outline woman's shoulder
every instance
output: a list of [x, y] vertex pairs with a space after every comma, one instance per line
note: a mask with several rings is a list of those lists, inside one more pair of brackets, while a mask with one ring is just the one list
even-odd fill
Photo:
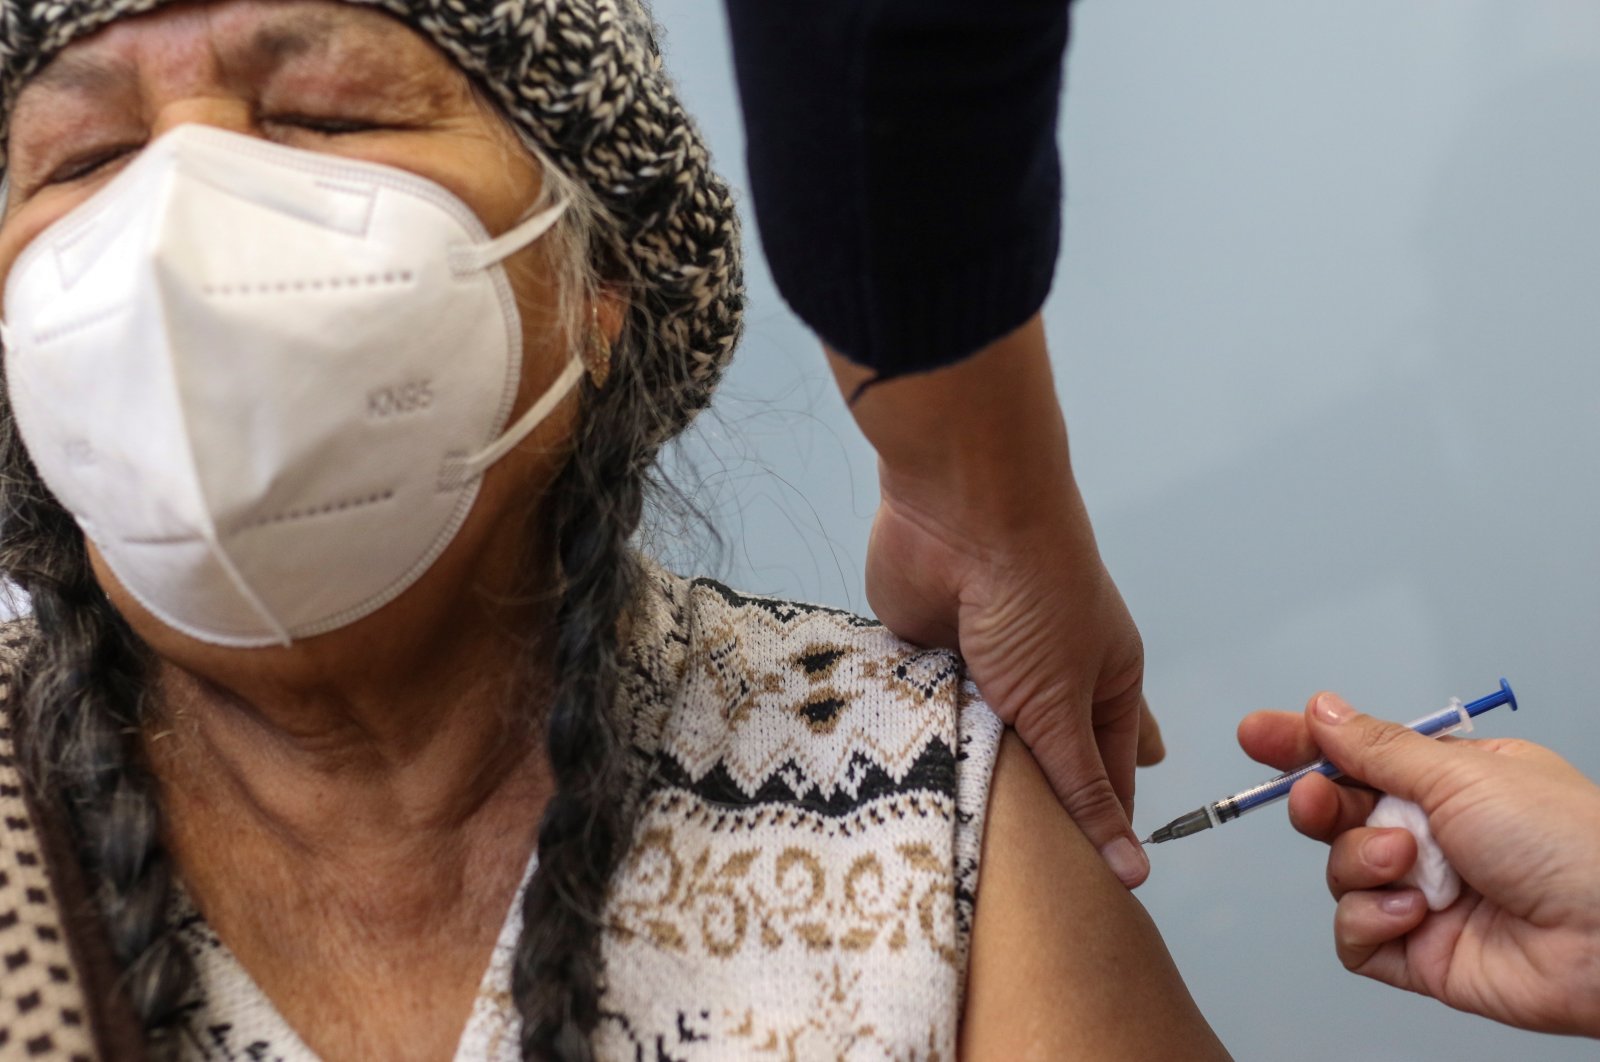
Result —
[[982, 700], [958, 654], [940, 649], [922, 649], [900, 640], [875, 620], [834, 608], [742, 593], [711, 579], [685, 579], [654, 571], [657, 591], [668, 606], [658, 612], [652, 642], [673, 644], [671, 693], [658, 735], [655, 776], [721, 805], [781, 804], [832, 816], [846, 815], [886, 795], [911, 792], [955, 797], [963, 773], [991, 770], [1001, 725]]
[[607, 940], [609, 1035], [638, 1047], [668, 1033], [673, 1045], [701, 1044], [705, 1058], [775, 1049], [800, 1057], [842, 1057], [869, 1044], [885, 1055], [953, 1054], [989, 787], [1001, 726], [976, 693], [958, 656], [905, 644], [874, 621], [835, 609], [740, 593], [709, 579], [686, 580], [652, 570], [649, 604], [636, 612], [633, 643], [654, 645], [658, 657], [639, 671], [666, 670], [668, 680], [646, 679], [667, 692], [645, 777], [634, 841], [612, 889]]

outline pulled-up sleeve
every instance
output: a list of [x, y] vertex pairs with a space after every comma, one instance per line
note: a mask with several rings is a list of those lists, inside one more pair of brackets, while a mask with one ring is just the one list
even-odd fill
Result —
[[958, 362], [1027, 321], [1048, 294], [1059, 246], [1062, 182], [1056, 131], [1069, 20], [1068, 0], [726, 0], [745, 121], [754, 207], [764, 249], [778, 287], [795, 312], [833, 348], [887, 378]]

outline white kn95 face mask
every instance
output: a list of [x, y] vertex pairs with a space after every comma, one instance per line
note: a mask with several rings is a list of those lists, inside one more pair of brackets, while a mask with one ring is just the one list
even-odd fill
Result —
[[73, 515], [125, 588], [169, 626], [208, 643], [241, 647], [283, 644], [348, 625], [396, 598], [434, 563], [462, 526], [478, 493], [482, 473], [538, 426], [576, 386], [584, 370], [574, 356], [551, 389], [507, 430], [523, 357], [520, 319], [501, 260], [534, 242], [557, 221], [562, 208], [546, 210], [493, 241], [469, 207], [432, 181], [390, 167], [307, 152], [212, 128], [184, 125], [157, 140], [92, 198], [34, 240], [12, 270], [4, 296], [5, 370], [20, 433], [45, 483]]

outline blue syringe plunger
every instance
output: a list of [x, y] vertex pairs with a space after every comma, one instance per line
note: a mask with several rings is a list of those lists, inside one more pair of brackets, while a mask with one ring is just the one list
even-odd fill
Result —
[[1518, 703], [1514, 693], [1507, 680], [1503, 676], [1499, 681], [1500, 687], [1499, 691], [1464, 705], [1463, 709], [1469, 717], [1474, 717], [1496, 707], [1509, 704], [1513, 711], [1518, 710]]

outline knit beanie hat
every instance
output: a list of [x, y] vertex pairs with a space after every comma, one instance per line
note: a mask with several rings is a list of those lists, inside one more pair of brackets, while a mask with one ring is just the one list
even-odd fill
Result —
[[[652, 331], [637, 362], [617, 368], [638, 373], [662, 420], [659, 443], [679, 431], [707, 404], [741, 332], [743, 297], [738, 220], [729, 188], [711, 169], [707, 150], [663, 69], [653, 22], [638, 0], [342, 0], [383, 10], [405, 22], [451, 57], [496, 101], [516, 128], [569, 176], [589, 187], [608, 216], [609, 254], [639, 279], [628, 294], [646, 310]], [[0, 0], [0, 177], [14, 104], [24, 83], [67, 46], [118, 19], [155, 10], [173, 0]]]

